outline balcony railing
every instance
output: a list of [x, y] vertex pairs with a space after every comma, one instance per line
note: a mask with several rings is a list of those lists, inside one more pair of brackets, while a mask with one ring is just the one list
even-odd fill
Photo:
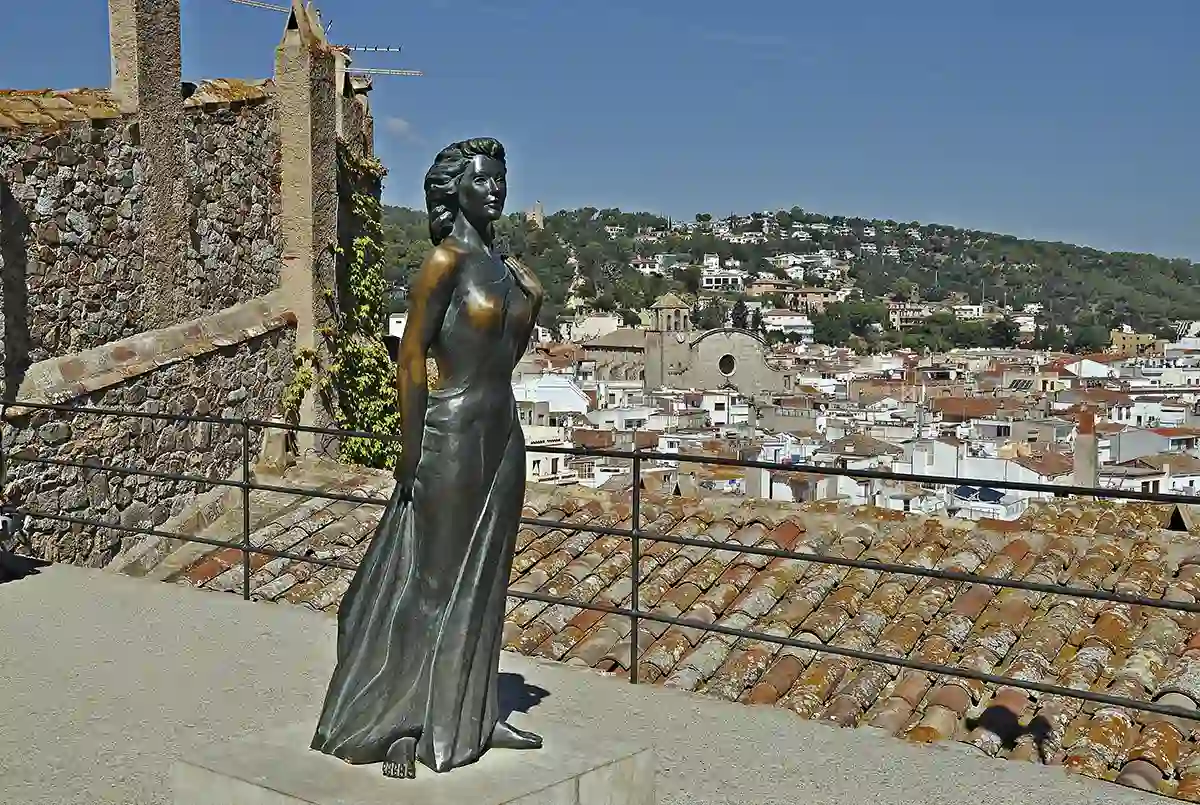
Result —
[[[642, 545], [654, 541], [728, 551], [730, 543], [656, 532], [641, 528], [641, 468], [646, 461], [673, 461], [845, 477], [910, 482], [939, 486], [986, 485], [997, 489], [1169, 504], [1195, 505], [1194, 496], [1009, 481], [999, 481], [734, 459], [640, 450], [630, 451], [548, 446], [527, 449], [546, 454], [619, 458], [631, 461], [631, 529], [572, 524], [572, 529], [630, 540], [631, 607], [623, 607], [510, 589], [511, 597], [629, 617], [633, 636], [643, 620], [835, 655], [929, 673], [978, 681], [1195, 721], [1200, 719], [1200, 709], [1190, 709], [977, 671], [970, 669], [736, 628], [640, 609]], [[398, 443], [398, 436], [290, 425], [276, 421], [181, 415], [15, 401], [0, 405], [0, 420], [8, 408], [186, 423], [205, 423], [237, 427], [241, 432], [241, 481], [21, 454], [17, 456], [0, 446], [0, 489], [6, 488], [8, 464], [17, 462], [236, 488], [241, 491], [242, 537], [238, 543], [148, 528], [128, 527], [115, 523], [16, 506], [7, 500], [0, 502], [0, 515], [50, 520], [134, 535], [153, 536], [241, 551], [243, 599], [251, 599], [252, 553], [354, 572], [356, 565], [251, 544], [250, 495], [255, 490], [382, 506], [386, 500], [301, 487], [272, 485], [251, 479], [251, 433], [274, 429], [339, 437], [358, 437]], [[1200, 602], [1186, 602], [908, 565], [736, 544], [737, 552], [762, 556], [1066, 596], [1177, 612], [1200, 613]], [[630, 640], [629, 682], [638, 683], [638, 639]], [[523, 516], [523, 525], [561, 529], [561, 521]]]

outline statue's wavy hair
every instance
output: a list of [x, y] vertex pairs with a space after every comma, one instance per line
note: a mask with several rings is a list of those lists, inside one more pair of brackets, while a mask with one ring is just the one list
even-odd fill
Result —
[[505, 148], [498, 140], [491, 138], [475, 138], [450, 144], [439, 152], [424, 179], [424, 188], [428, 213], [430, 237], [433, 244], [437, 245], [451, 233], [458, 211], [457, 198], [458, 182], [473, 158], [477, 156], [486, 156], [505, 163]]

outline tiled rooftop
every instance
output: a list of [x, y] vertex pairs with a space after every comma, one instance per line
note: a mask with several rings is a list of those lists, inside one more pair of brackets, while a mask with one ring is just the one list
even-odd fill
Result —
[[[29, 127], [50, 129], [81, 122], [114, 119], [132, 111], [132, 107], [125, 106], [107, 89], [85, 89], [67, 90], [0, 90], [0, 131]], [[274, 90], [273, 80], [210, 79], [196, 84], [184, 84], [181, 88], [185, 108], [203, 108], [264, 100], [270, 97]]]
[[77, 89], [73, 90], [43, 90], [29, 91], [7, 90], [0, 91], [0, 130], [21, 128], [25, 126], [50, 127], [90, 120], [118, 118], [123, 113], [118, 104], [107, 90], [97, 89]]
[[[640, 606], [649, 612], [942, 664], [1189, 708], [1200, 702], [1200, 618], [1185, 613], [748, 554], [741, 547], [779, 548], [1193, 602], [1200, 594], [1200, 550], [1187, 533], [1166, 530], [1172, 507], [1067, 500], [1037, 505], [1018, 523], [935, 519], [872, 508], [725, 499], [688, 500], [645, 495], [643, 513], [645, 530], [726, 542], [728, 549], [714, 550], [647, 539], [642, 542]], [[642, 620], [637, 638], [639, 680], [754, 705], [782, 707], [801, 716], [844, 726], [868, 726], [914, 743], [957, 743], [989, 755], [1059, 764], [1079, 773], [1200, 802], [1200, 751], [1194, 726], [1155, 715], [899, 668]], [[581, 531], [580, 526], [629, 527], [629, 499], [592, 490], [529, 485], [525, 515], [557, 522], [558, 526], [522, 528], [510, 588], [600, 604], [630, 605], [630, 541]], [[624, 617], [511, 597], [503, 636], [508, 650], [626, 676], [630, 654], [630, 622]], [[358, 562], [364, 552], [380, 508], [309, 499], [259, 527], [252, 541], [313, 556]], [[350, 572], [256, 556], [251, 590], [257, 599], [292, 602], [334, 614], [349, 581]], [[169, 580], [214, 590], [241, 591], [237, 550], [218, 550], [187, 566]]]

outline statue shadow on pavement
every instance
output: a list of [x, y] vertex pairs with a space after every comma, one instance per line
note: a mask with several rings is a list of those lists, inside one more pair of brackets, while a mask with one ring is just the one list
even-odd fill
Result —
[[501, 672], [498, 676], [498, 692], [500, 720], [505, 720], [514, 712], [527, 713], [550, 695], [550, 691], [527, 682], [522, 674], [505, 672]]

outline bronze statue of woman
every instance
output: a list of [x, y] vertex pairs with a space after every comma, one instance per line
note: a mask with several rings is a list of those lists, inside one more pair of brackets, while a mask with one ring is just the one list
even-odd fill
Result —
[[[501, 142], [483, 137], [452, 144], [438, 154], [424, 181], [432, 249], [411, 285], [408, 318], [399, 350], [398, 371], [402, 449], [395, 490], [338, 611], [337, 663], [311, 747], [354, 764], [381, 762], [388, 777], [414, 777], [416, 760], [440, 773], [476, 761], [488, 748], [540, 748], [541, 738], [499, 720], [497, 682], [505, 599], [525, 489], [525, 446], [511, 385], [512, 371], [527, 347], [545, 293], [535, 275], [519, 262], [496, 252], [493, 226], [502, 214], [507, 192], [505, 152]], [[435, 359], [442, 387], [427, 392], [426, 355]]]

